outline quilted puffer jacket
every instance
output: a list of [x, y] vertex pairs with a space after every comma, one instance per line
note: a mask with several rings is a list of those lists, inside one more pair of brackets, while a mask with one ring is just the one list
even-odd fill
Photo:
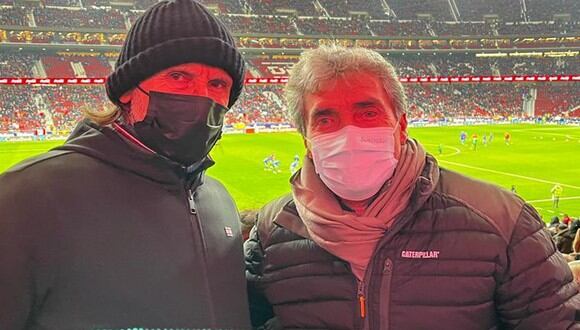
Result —
[[245, 245], [246, 269], [252, 314], [252, 322], [254, 327], [294, 329], [375, 329], [387, 330], [454, 329], [540, 329], [545, 330], [580, 329], [580, 324], [575, 321], [580, 305], [580, 297], [568, 266], [556, 248], [535, 210], [514, 194], [441, 168], [432, 157], [428, 156], [425, 168], [418, 179], [408, 207], [385, 234], [375, 250], [363, 281], [358, 281], [350, 270], [348, 263], [328, 253], [311, 240], [305, 226], [297, 213], [291, 194], [267, 204], [258, 214], [257, 223]]

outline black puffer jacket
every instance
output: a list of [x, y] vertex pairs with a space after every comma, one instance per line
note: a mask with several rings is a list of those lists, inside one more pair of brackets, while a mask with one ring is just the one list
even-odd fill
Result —
[[212, 161], [207, 161], [194, 172], [189, 175], [178, 165], [140, 149], [124, 140], [112, 129], [82, 125], [65, 145], [17, 165], [0, 176], [0, 329], [55, 329], [201, 328], [246, 329], [250, 327], [245, 283], [241, 236], [236, 208], [230, 196], [221, 184], [203, 174]]
[[257, 327], [268, 321], [266, 328], [307, 329], [376, 329], [386, 330], [455, 329], [550, 329], [559, 330], [580, 327], [575, 321], [575, 315], [580, 308], [580, 296], [566, 263], [555, 247], [534, 209], [511, 193], [439, 168], [433, 158], [428, 157], [427, 164], [414, 190], [410, 204], [378, 245], [362, 286], [357, 288], [357, 281], [350, 271], [348, 264], [323, 250], [311, 240], [290, 196], [286, 196], [267, 205], [259, 212], [257, 225], [245, 245], [246, 264], [253, 323]]

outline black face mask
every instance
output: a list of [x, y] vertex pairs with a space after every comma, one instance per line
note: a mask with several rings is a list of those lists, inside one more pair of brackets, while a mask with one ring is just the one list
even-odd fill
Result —
[[137, 138], [146, 145], [160, 154], [183, 165], [189, 166], [201, 160], [206, 156], [221, 137], [221, 132], [224, 116], [228, 109], [206, 97], [163, 93], [159, 92], [150, 92], [147, 115], [143, 121], [135, 123], [133, 128]]

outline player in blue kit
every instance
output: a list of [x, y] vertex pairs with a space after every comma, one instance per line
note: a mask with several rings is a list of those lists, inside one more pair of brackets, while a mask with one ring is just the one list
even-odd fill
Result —
[[298, 155], [296, 155], [295, 154], [294, 159], [290, 165], [290, 170], [291, 174], [293, 174], [298, 170], [300, 163], [300, 159]]

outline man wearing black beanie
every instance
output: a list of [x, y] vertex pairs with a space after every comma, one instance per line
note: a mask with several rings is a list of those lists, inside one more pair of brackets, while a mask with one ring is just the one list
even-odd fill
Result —
[[244, 61], [231, 35], [221, 22], [195, 0], [171, 0], [157, 3], [146, 11], [134, 24], [128, 34], [113, 73], [107, 78], [106, 91], [114, 106], [107, 110], [90, 111], [63, 146], [18, 164], [0, 176], [0, 307], [0, 329], [140, 329], [163, 328], [212, 329], [248, 329], [249, 322], [240, 226], [234, 202], [223, 186], [204, 172], [213, 162], [208, 154], [220, 137], [224, 114], [236, 101], [242, 89], [244, 74]]

